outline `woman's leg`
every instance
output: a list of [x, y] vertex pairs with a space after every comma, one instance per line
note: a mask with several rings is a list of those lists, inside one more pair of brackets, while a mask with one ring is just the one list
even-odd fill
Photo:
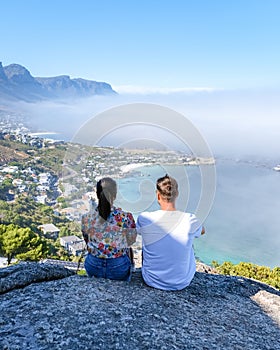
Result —
[[105, 278], [106, 276], [106, 263], [107, 262], [103, 261], [107, 259], [100, 259], [96, 257], [89, 253], [88, 253], [86, 257], [84, 265], [85, 267], [85, 269], [89, 277], [101, 277]]
[[127, 254], [123, 256], [118, 258], [107, 259], [107, 265], [106, 278], [112, 279], [115, 280], [119, 280], [130, 281], [131, 277], [131, 263], [130, 259]]

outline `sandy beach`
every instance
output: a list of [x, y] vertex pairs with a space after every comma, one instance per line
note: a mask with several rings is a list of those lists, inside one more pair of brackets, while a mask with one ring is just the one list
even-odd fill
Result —
[[151, 165], [153, 163], [131, 163], [133, 164], [122, 165], [120, 169], [122, 173], [127, 173], [132, 171], [138, 168], [141, 168], [142, 167]]

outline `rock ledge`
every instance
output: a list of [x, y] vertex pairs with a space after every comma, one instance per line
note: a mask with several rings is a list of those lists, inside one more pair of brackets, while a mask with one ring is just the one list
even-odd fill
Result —
[[[145, 286], [142, 281], [140, 270], [136, 270], [130, 283], [100, 279], [92, 279], [76, 275], [51, 281], [31, 284], [21, 289], [13, 289], [0, 296], [1, 301], [0, 312], [0, 349], [13, 350], [90, 349], [231, 349], [254, 350], [269, 349], [280, 350], [280, 293], [271, 287], [248, 279], [201, 272], [197, 272], [190, 286], [182, 291], [174, 292], [161, 291]], [[0, 275], [1, 280], [9, 277], [3, 268]], [[45, 271], [45, 267], [38, 263], [35, 269]], [[48, 266], [49, 276], [52, 270]], [[53, 271], [57, 268], [52, 266]]]

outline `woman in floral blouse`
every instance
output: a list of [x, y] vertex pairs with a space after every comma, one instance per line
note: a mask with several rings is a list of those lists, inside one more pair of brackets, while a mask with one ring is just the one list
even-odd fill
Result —
[[131, 272], [131, 261], [129, 257], [129, 248], [136, 240], [137, 235], [135, 222], [132, 214], [128, 212], [124, 212], [121, 208], [117, 208], [113, 205], [117, 192], [117, 186], [115, 181], [109, 177], [105, 177], [97, 183], [97, 190], [98, 206], [90, 212], [82, 216], [82, 230], [84, 238], [87, 244], [88, 253], [85, 262], [85, 268], [89, 277], [93, 276], [119, 280], [130, 280]]

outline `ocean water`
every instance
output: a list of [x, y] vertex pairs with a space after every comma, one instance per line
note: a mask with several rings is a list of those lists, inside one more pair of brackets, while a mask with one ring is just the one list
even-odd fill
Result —
[[[280, 266], [280, 172], [273, 171], [270, 167], [261, 166], [255, 163], [244, 163], [231, 160], [218, 160], [216, 164], [216, 171], [217, 175], [215, 197], [210, 211], [204, 223], [206, 234], [195, 240], [194, 245], [196, 257], [209, 265], [214, 259], [219, 262], [228, 261], [235, 263], [242, 261], [273, 267]], [[178, 180], [180, 195], [177, 202], [177, 209], [195, 213], [200, 196], [201, 179], [199, 167], [191, 166], [185, 167], [175, 166], [152, 166], [135, 170], [126, 177], [118, 180], [119, 192], [117, 202], [123, 209], [132, 211], [136, 218], [142, 210], [155, 210], [159, 208], [155, 196], [155, 184], [157, 177], [165, 176], [166, 171]]]

